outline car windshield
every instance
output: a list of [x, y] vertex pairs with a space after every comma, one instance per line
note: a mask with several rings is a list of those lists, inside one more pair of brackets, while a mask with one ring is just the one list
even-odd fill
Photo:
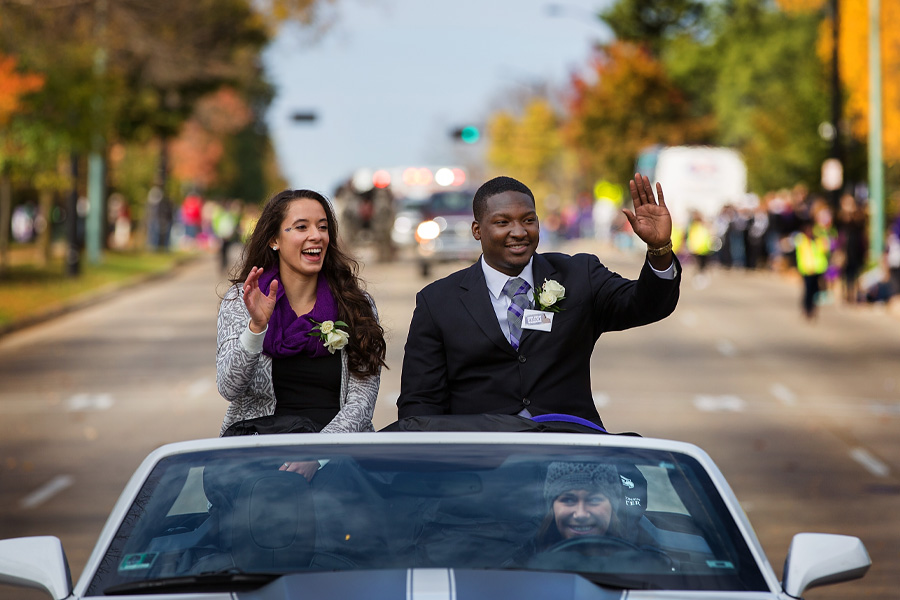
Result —
[[[449, 443], [445, 444], [369, 444], [287, 445], [209, 450], [171, 456], [158, 462], [136, 497], [90, 583], [87, 595], [99, 595], [113, 586], [215, 573], [272, 573], [419, 568], [502, 569], [579, 573], [592, 581], [624, 587], [681, 590], [767, 590], [766, 584], [737, 526], [704, 469], [690, 456], [670, 452], [588, 446]], [[576, 503], [579, 488], [609, 497], [606, 519], [582, 515], [574, 524], [561, 519], [557, 504]], [[299, 474], [278, 470], [285, 462], [314, 462], [321, 466], [310, 483]], [[597, 520], [605, 522], [605, 532], [594, 529]]]
[[461, 215], [471, 218], [472, 214], [472, 198], [474, 193], [467, 191], [448, 191], [436, 193], [429, 197], [422, 208], [428, 215]]

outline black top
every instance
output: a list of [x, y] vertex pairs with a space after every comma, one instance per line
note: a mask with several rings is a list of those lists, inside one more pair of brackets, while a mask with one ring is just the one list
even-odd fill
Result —
[[340, 409], [341, 355], [338, 351], [323, 357], [313, 358], [301, 354], [289, 357], [272, 359], [272, 370], [273, 384], [276, 401], [275, 415], [295, 415], [308, 417], [322, 427], [328, 424], [336, 415]]

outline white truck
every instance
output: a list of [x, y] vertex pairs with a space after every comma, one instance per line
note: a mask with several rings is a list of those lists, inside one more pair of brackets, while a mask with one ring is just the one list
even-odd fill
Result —
[[635, 169], [653, 182], [661, 182], [674, 223], [683, 227], [687, 225], [690, 213], [695, 209], [708, 219], [713, 219], [726, 204], [739, 204], [744, 201], [747, 194], [747, 168], [738, 152], [730, 148], [702, 146], [657, 146], [640, 153]]

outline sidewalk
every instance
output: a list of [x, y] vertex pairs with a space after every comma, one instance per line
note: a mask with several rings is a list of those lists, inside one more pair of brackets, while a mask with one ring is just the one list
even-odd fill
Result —
[[59, 301], [30, 315], [15, 319], [11, 322], [0, 324], [0, 337], [47, 321], [113, 297], [124, 290], [134, 288], [151, 282], [170, 277], [180, 269], [189, 264], [202, 260], [212, 261], [217, 259], [213, 254], [198, 253], [177, 258], [171, 267], [162, 271], [137, 274], [118, 282], [106, 284], [101, 287], [86, 290], [72, 298]]

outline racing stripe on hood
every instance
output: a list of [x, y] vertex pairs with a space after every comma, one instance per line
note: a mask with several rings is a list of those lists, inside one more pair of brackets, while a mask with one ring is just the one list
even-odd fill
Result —
[[408, 569], [407, 574], [407, 589], [406, 600], [456, 600], [456, 588], [455, 575], [453, 569]]

